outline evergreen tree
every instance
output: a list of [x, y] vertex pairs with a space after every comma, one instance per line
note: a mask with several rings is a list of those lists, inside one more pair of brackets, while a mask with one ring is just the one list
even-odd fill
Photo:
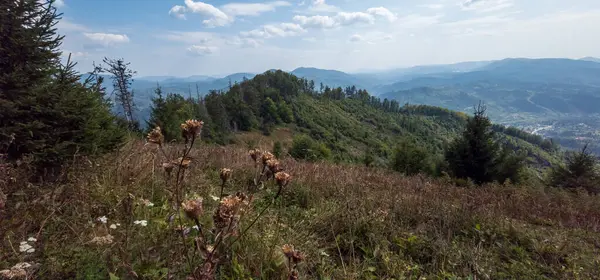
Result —
[[[474, 116], [467, 121], [466, 129], [464, 131], [461, 138], [455, 140], [446, 152], [445, 157], [451, 172], [455, 177], [462, 178], [469, 178], [478, 184], [495, 181], [503, 182], [507, 179], [512, 178], [511, 181], [519, 177], [517, 175], [523, 167], [523, 158], [518, 157], [511, 154], [507, 151], [502, 151], [500, 146], [495, 137], [495, 133], [491, 128], [491, 123], [489, 119], [485, 114], [486, 107], [480, 104], [475, 109]], [[511, 161], [511, 165], [506, 163]]]
[[600, 189], [599, 185], [600, 181], [600, 174], [598, 171], [598, 159], [588, 151], [588, 145], [585, 145], [579, 152], [569, 152], [566, 157], [566, 165], [555, 166], [551, 171], [550, 176], [550, 184], [555, 187], [566, 188], [572, 189], [581, 187], [592, 193], [600, 193]]
[[104, 98], [101, 86], [97, 83], [90, 84], [93, 79], [87, 79], [87, 84], [80, 84], [78, 75], [73, 69], [75, 64], [68, 60], [66, 65], [61, 65], [59, 48], [64, 36], [57, 35], [55, 26], [60, 18], [51, 1], [22, 0], [24, 1], [0, 1], [0, 147], [13, 161], [30, 154], [38, 171], [50, 171], [55, 170], [75, 155], [89, 155], [107, 151], [115, 147], [120, 142], [123, 135], [109, 111], [109, 103]]

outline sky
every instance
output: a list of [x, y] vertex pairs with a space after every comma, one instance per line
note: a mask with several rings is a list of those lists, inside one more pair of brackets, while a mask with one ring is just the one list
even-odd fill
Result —
[[587, 56], [600, 57], [600, 1], [596, 0], [290, 0], [261, 1], [241, 0], [228, 1], [220, 0], [104, 0], [58, 0], [55, 4], [63, 15], [57, 26], [58, 32], [66, 37], [62, 46], [64, 58], [69, 52], [78, 65], [78, 70], [87, 72], [104, 57], [125, 59], [140, 76], [162, 75], [171, 76], [209, 75], [220, 76], [240, 72], [260, 73], [270, 69], [292, 70], [298, 67], [313, 67], [351, 72], [373, 71], [423, 65], [499, 59], [511, 57], [545, 58], [550, 57], [580, 58]]

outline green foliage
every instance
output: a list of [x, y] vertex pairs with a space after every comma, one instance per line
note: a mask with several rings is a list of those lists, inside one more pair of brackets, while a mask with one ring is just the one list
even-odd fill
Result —
[[283, 150], [282, 143], [278, 141], [276, 141], [273, 146], [273, 155], [278, 158], [282, 158], [281, 157], [283, 153]]
[[600, 175], [598, 171], [598, 158], [590, 153], [585, 145], [579, 152], [569, 152], [566, 157], [566, 165], [557, 165], [551, 170], [550, 177], [550, 184], [556, 187], [573, 189], [574, 188], [583, 188], [588, 191], [594, 193], [600, 193], [600, 189], [599, 185], [600, 181]]
[[433, 175], [435, 171], [435, 168], [430, 158], [431, 157], [427, 150], [412, 141], [407, 139], [402, 139], [394, 151], [394, 157], [392, 163], [392, 169], [403, 173], [407, 175], [413, 175], [421, 173], [429, 174]]
[[297, 159], [302, 159], [306, 160], [313, 161], [330, 158], [331, 152], [324, 144], [314, 140], [310, 137], [306, 135], [299, 135], [294, 138], [291, 148], [289, 152], [291, 156]]
[[470, 178], [477, 184], [481, 184], [494, 181], [504, 182], [507, 179], [515, 180], [519, 178], [518, 175], [523, 166], [523, 158], [514, 156], [507, 151], [503, 151], [496, 138], [495, 132], [491, 128], [491, 123], [485, 113], [485, 107], [480, 104], [476, 109], [473, 117], [468, 120], [466, 127], [461, 137], [455, 140], [446, 152], [445, 157], [451, 172], [456, 178]]
[[55, 25], [60, 16], [54, 7], [43, 1], [4, 1], [0, 6], [0, 29], [2, 38], [11, 37], [0, 42], [0, 89], [0, 151], [8, 153], [9, 158], [15, 160], [29, 154], [36, 169], [50, 171], [55, 170], [72, 159], [74, 155], [93, 155], [112, 150], [121, 142], [124, 132], [110, 112], [110, 104], [104, 97], [104, 91], [97, 75], [98, 69], [93, 71], [85, 84], [79, 83], [79, 75], [73, 70], [75, 65], [69, 60], [65, 65], [61, 65], [59, 47], [63, 37], [56, 34]]
[[166, 141], [177, 140], [181, 140], [182, 138], [180, 131], [180, 124], [195, 117], [195, 112], [194, 103], [184, 99], [181, 95], [173, 94], [168, 94], [166, 100], [162, 96], [162, 89], [158, 85], [155, 91], [156, 97], [152, 99], [153, 104], [150, 119], [148, 122], [148, 129], [150, 130], [157, 126], [160, 126]]

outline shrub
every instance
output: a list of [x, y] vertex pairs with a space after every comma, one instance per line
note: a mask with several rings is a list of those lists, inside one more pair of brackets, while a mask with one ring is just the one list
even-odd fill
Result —
[[405, 139], [399, 143], [394, 153], [392, 164], [392, 169], [407, 175], [414, 175], [419, 173], [423, 173], [432, 175], [435, 171], [435, 167], [432, 163], [429, 154], [426, 149], [407, 139]]
[[294, 138], [290, 151], [290, 155], [297, 159], [302, 159], [312, 161], [323, 159], [327, 159], [331, 157], [331, 150], [324, 144], [314, 140], [306, 135], [299, 135]]

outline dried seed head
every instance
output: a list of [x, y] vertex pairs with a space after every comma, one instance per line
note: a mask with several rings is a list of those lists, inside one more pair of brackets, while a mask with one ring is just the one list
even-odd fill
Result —
[[171, 163], [162, 163], [163, 170], [168, 174], [169, 174], [169, 176], [172, 171], [175, 165]]
[[197, 220], [202, 213], [203, 211], [203, 204], [202, 206], [203, 199], [201, 198], [195, 198], [197, 199], [188, 200], [182, 203], [182, 207], [184, 211], [188, 217], [189, 218], [193, 220]]
[[291, 180], [291, 175], [288, 174], [284, 172], [279, 172], [275, 174], [275, 179], [278, 186], [283, 187], [287, 186]]
[[263, 165], [266, 165], [268, 161], [275, 158], [273, 154], [269, 152], [264, 152], [261, 157], [261, 158]]
[[299, 279], [299, 275], [298, 271], [294, 269], [295, 270], [292, 270], [288, 279], [291, 280], [297, 280]]
[[243, 207], [248, 205], [249, 203], [245, 195], [239, 193], [233, 196], [228, 196], [223, 199], [220, 203], [213, 217], [213, 220], [216, 228], [220, 230], [227, 228], [234, 230], [237, 226], [240, 210], [243, 210]]
[[294, 249], [293, 245], [287, 244], [286, 244], [282, 246], [282, 250], [284, 254], [287, 258], [292, 258], [295, 250]]
[[184, 167], [182, 168], [187, 168], [191, 162], [191, 158], [187, 157], [185, 159], [181, 157], [180, 157], [177, 159], [172, 161], [173, 166], [174, 165]]
[[113, 243], [113, 236], [109, 234], [106, 234], [108, 235], [98, 237], [98, 236], [95, 237], [89, 242], [96, 245], [108, 245]]
[[204, 124], [204, 123], [205, 122], [192, 119], [188, 120], [180, 125], [182, 133], [182, 136], [187, 140], [196, 136], [199, 135]]
[[267, 166], [272, 173], [274, 173], [274, 174], [283, 170], [280, 165], [280, 162], [276, 159], [271, 159], [266, 162]]
[[164, 137], [159, 126], [157, 126], [157, 127], [150, 131], [147, 136], [148, 142], [156, 144], [161, 146], [164, 141]]
[[220, 171], [220, 177], [223, 183], [226, 183], [230, 178], [232, 174], [232, 170], [228, 168], [222, 168]]
[[256, 149], [250, 149], [248, 153], [250, 157], [251, 157], [254, 162], [256, 162], [257, 161], [260, 154], [261, 154], [260, 150]]

